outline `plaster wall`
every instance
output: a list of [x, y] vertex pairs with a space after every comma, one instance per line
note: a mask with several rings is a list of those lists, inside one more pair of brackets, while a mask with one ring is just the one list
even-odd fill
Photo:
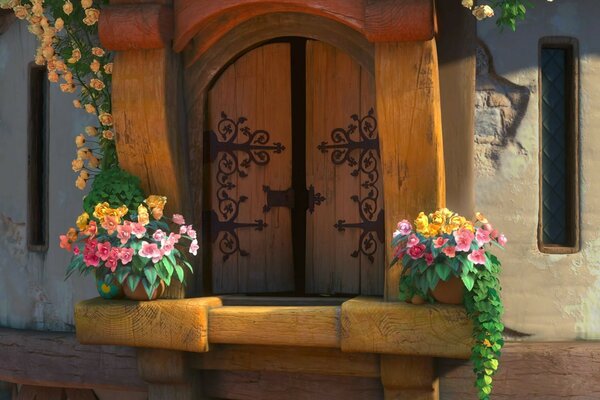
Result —
[[[493, 21], [479, 22], [478, 35], [489, 50], [489, 55], [481, 48], [478, 57], [475, 151], [475, 204], [509, 239], [507, 250], [499, 255], [503, 263], [502, 286], [506, 311], [504, 321], [508, 328], [531, 336], [516, 335], [515, 339], [550, 340], [600, 339], [600, 179], [596, 176], [600, 168], [600, 136], [597, 131], [600, 124], [600, 24], [596, 23], [600, 12], [600, 2], [596, 0], [563, 0], [552, 2], [535, 0], [525, 22], [518, 25], [516, 34], [510, 31], [499, 32]], [[538, 41], [544, 36], [570, 36], [579, 40], [580, 80], [579, 102], [580, 140], [580, 192], [581, 250], [574, 254], [543, 254], [538, 249], [537, 240], [539, 185]]]
[[73, 306], [78, 300], [97, 296], [92, 280], [73, 276], [69, 281], [64, 281], [64, 272], [71, 255], [58, 247], [58, 236], [70, 227], [81, 210], [81, 191], [74, 187], [75, 176], [70, 167], [70, 162], [75, 156], [74, 138], [86, 124], [93, 123], [93, 118], [72, 106], [73, 95], [63, 94], [56, 85], [50, 85], [49, 96], [49, 134], [48, 138], [49, 176], [49, 211], [48, 250], [44, 252], [30, 252], [27, 246], [27, 158], [28, 94], [27, 90], [28, 68], [36, 49], [36, 38], [27, 31], [26, 23], [19, 21], [12, 24], [8, 30], [0, 36], [0, 326], [15, 328], [62, 331], [73, 331]]

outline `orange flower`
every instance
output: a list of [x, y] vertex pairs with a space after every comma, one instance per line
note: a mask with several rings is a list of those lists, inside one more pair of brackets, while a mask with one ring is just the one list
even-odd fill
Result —
[[71, 243], [76, 241], [78, 237], [78, 235], [77, 231], [73, 228], [69, 228], [69, 229], [66, 235], [68, 239]]
[[149, 222], [149, 216], [147, 208], [142, 205], [141, 204], [138, 208], [138, 223], [139, 223], [143, 226], [147, 225]]
[[99, 115], [98, 118], [101, 124], [105, 126], [112, 126], [113, 124], [113, 118], [111, 114], [109, 113], [104, 112]]
[[86, 16], [83, 20], [84, 23], [89, 26], [94, 25], [98, 20], [100, 14], [99, 10], [92, 8], [90, 8], [85, 10], [85, 14]]
[[113, 63], [107, 63], [103, 68], [105, 73], [108, 74], [112, 74], [113, 70]]
[[105, 229], [106, 229], [109, 235], [112, 235], [117, 228], [120, 222], [120, 218], [116, 216], [111, 215], [107, 215], [102, 222], [101, 226]]
[[100, 91], [104, 89], [105, 87], [105, 85], [101, 80], [97, 79], [93, 78], [95, 79], [91, 79], [90, 84], [90, 86], [96, 90]]
[[108, 140], [113, 140], [114, 138], [114, 133], [110, 130], [104, 130], [103, 133], [103, 137]]
[[93, 55], [100, 57], [104, 56], [105, 52], [102, 48], [97, 47], [93, 47], [92, 50], [91, 49]]
[[99, 72], [100, 68], [100, 62], [99, 64], [98, 60], [94, 59], [92, 63], [90, 65], [90, 69], [94, 72], [96, 73]]

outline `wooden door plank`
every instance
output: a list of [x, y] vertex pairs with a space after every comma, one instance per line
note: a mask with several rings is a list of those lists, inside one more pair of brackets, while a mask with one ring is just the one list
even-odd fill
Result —
[[[435, 40], [424, 42], [380, 43], [375, 44], [375, 77], [381, 153], [384, 177], [385, 239], [386, 244], [391, 243], [393, 233], [398, 220], [415, 218], [419, 211], [429, 211], [445, 204], [445, 178], [441, 123], [440, 95], [437, 56]], [[386, 269], [386, 300], [398, 300], [398, 285], [402, 266], [398, 264], [392, 268]], [[393, 258], [391, 246], [386, 245], [386, 265]]]
[[81, 389], [67, 388], [66, 391], [67, 400], [98, 400], [98, 397], [97, 397], [92, 389]]
[[[338, 165], [334, 164], [332, 156], [339, 154], [333, 147], [323, 153], [318, 147], [325, 142], [329, 145], [337, 144], [332, 134], [335, 129], [340, 129], [338, 136], [353, 123], [352, 116], [360, 114], [364, 108], [374, 108], [373, 86], [363, 76], [366, 72], [347, 54], [325, 43], [312, 41], [307, 44], [307, 186], [313, 185], [325, 198], [324, 202], [315, 208], [314, 214], [307, 214], [307, 248], [306, 287], [308, 293], [360, 293], [364, 259], [361, 255], [352, 256], [360, 244], [360, 229], [349, 228], [339, 232], [335, 226], [342, 220], [351, 223], [360, 222], [359, 206], [351, 197], [361, 195], [361, 174], [354, 176], [350, 173], [357, 168], [348, 164], [348, 160], [340, 161]], [[377, 281], [365, 276], [367, 294], [377, 294]], [[349, 135], [350, 140], [360, 140], [358, 129]], [[354, 150], [350, 154], [358, 161], [360, 151]]]
[[[259, 165], [253, 162], [246, 168], [247, 176], [232, 175], [230, 180], [236, 186], [227, 193], [236, 200], [246, 195], [247, 200], [240, 204], [237, 222], [250, 223], [262, 219], [267, 226], [260, 231], [250, 227], [236, 230], [240, 248], [247, 251], [250, 255], [244, 256], [237, 251], [225, 261], [219, 247], [222, 236], [215, 239], [212, 246], [213, 288], [214, 293], [250, 293], [290, 291], [294, 289], [291, 238], [291, 210], [284, 207], [274, 207], [265, 213], [262, 208], [266, 203], [266, 195], [262, 189], [266, 184], [273, 190], [285, 190], [291, 187], [291, 88], [289, 45], [284, 43], [263, 46], [244, 55], [226, 70], [209, 93], [209, 129], [216, 131], [223, 111], [232, 119], [243, 117], [248, 118], [244, 123], [251, 131], [264, 130], [269, 134], [269, 146], [279, 142], [285, 149], [279, 153], [267, 151], [270, 161], [265, 165]], [[211, 165], [211, 208], [218, 212], [219, 206], [216, 195], [219, 185], [215, 178], [220, 157]], [[235, 141], [239, 144], [246, 142], [248, 137], [241, 132]], [[236, 152], [239, 163], [249, 157], [242, 152]]]

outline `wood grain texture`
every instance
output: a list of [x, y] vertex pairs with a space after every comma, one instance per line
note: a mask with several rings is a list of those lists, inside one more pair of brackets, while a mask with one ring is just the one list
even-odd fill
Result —
[[244, 344], [252, 344], [286, 346], [323, 347], [339, 348], [339, 307], [330, 306], [318, 307], [278, 307], [256, 306], [231, 306], [227, 307], [215, 308], [209, 311], [209, 343]]
[[[196, 34], [201, 34], [205, 39], [199, 50], [203, 53], [212, 46], [224, 35], [239, 24], [263, 15], [278, 13], [294, 13], [315, 15], [324, 20], [331, 20], [345, 25], [356, 31], [366, 35], [374, 41], [430, 40], [433, 35], [433, 9], [431, 0], [390, 0], [382, 1], [360, 0], [355, 1], [301, 0], [225, 0], [217, 2], [210, 0], [174, 0], [175, 20], [175, 32], [174, 49], [181, 52]], [[371, 21], [366, 20], [365, 12], [369, 17]]]
[[[225, 234], [231, 239], [231, 232], [222, 232], [212, 238], [212, 293], [256, 293], [293, 291], [294, 287], [294, 268], [291, 244], [292, 239], [291, 210], [286, 207], [274, 207], [265, 213], [262, 208], [267, 204], [267, 197], [262, 187], [267, 186], [274, 190], [286, 190], [291, 187], [292, 171], [290, 49], [287, 43], [278, 43], [263, 46], [249, 52], [237, 60], [225, 70], [208, 94], [208, 128], [220, 142], [226, 142], [232, 134], [222, 137], [223, 131], [219, 131], [223, 113], [236, 122], [241, 117], [246, 118], [245, 126], [252, 132], [263, 130], [269, 134], [268, 146], [279, 142], [285, 149], [279, 153], [268, 151], [269, 162], [263, 166], [251, 161], [247, 167], [239, 167], [241, 173], [235, 172], [227, 178], [220, 178], [220, 171], [230, 171], [225, 164], [233, 158], [220, 151], [210, 165], [210, 207], [220, 221], [227, 221], [237, 208], [238, 214], [235, 223], [252, 223], [262, 219], [266, 225], [261, 231], [250, 227], [236, 229], [239, 247], [249, 253], [246, 257], [237, 251], [225, 260], [224, 247]], [[247, 197], [230, 211], [226, 209], [234, 202], [218, 200], [224, 191], [222, 179], [233, 184], [232, 190], [226, 190], [226, 194], [235, 201]], [[233, 151], [240, 165], [250, 156], [242, 151]], [[240, 144], [245, 143], [249, 137], [240, 131], [234, 143]], [[203, 112], [203, 107], [194, 112]], [[252, 144], [258, 144], [259, 137]]]
[[169, 47], [173, 34], [173, 13], [172, 8], [158, 4], [144, 4], [143, 6], [131, 4], [104, 6], [98, 22], [98, 34], [103, 47], [108, 50], [119, 51], [139, 49], [157, 49]]
[[305, 347], [226, 345], [213, 345], [208, 353], [193, 355], [190, 362], [191, 367], [206, 370], [254, 371], [259, 372], [268, 371], [277, 372], [366, 377], [379, 377], [379, 356], [374, 354], [344, 353], [337, 349]]
[[25, 385], [20, 388], [17, 400], [67, 400], [64, 388], [49, 387], [33, 386]]
[[477, 21], [468, 13], [464, 13], [464, 8], [459, 1], [437, 1], [436, 8], [439, 24], [439, 33], [436, 37], [439, 61], [440, 91], [444, 149], [447, 207], [463, 215], [470, 216], [474, 214], [474, 174], [473, 167], [475, 84], [475, 58]]
[[[597, 380], [600, 375], [600, 341], [580, 341], [578, 342], [508, 342], [503, 349], [498, 373], [494, 378], [492, 399], [505, 400], [590, 400], [600, 398], [600, 387]], [[471, 363], [445, 359], [438, 361], [438, 372], [440, 376], [440, 397], [445, 400], [460, 400], [476, 397]]]
[[[358, 166], [342, 162], [340, 166], [333, 163], [334, 149], [323, 152], [318, 148], [322, 143], [335, 144], [332, 133], [336, 129], [347, 129], [348, 125], [353, 124], [352, 115], [364, 116], [375, 107], [374, 83], [371, 75], [347, 54], [326, 43], [309, 41], [307, 45], [307, 64], [306, 166], [306, 187], [313, 186], [325, 199], [312, 213], [307, 212], [306, 292], [310, 293], [383, 294], [384, 246], [379, 246], [372, 263], [362, 253], [355, 257], [351, 255], [359, 248], [361, 229], [349, 228], [339, 232], [335, 225], [340, 219], [350, 223], [360, 222], [359, 204], [352, 200], [352, 196], [366, 197], [366, 190], [362, 186], [368, 179], [365, 173], [351, 174]], [[349, 150], [347, 154], [359, 161], [360, 150]], [[361, 141], [359, 130], [350, 135], [350, 140]], [[383, 195], [376, 204], [379, 211], [383, 206]], [[381, 179], [375, 188], [382, 194]]]
[[432, 39], [435, 31], [434, 16], [434, 4], [433, 0], [415, 0], [409, 1], [387, 0], [366, 0], [365, 21], [364, 31], [368, 40], [372, 42], [424, 41]]
[[[380, 142], [384, 179], [384, 198], [386, 243], [391, 243], [392, 235], [398, 221], [405, 219], [413, 220], [420, 211], [429, 211], [445, 205], [445, 177], [437, 55], [435, 41], [431, 40], [427, 42], [377, 43], [375, 47], [375, 75]], [[400, 262], [395, 266], [386, 270], [385, 300], [396, 301], [398, 297], [398, 286], [401, 269]], [[391, 246], [386, 246], [386, 266], [393, 257]]]
[[383, 393], [380, 380], [376, 378], [347, 377], [306, 374], [265, 372], [219, 371], [204, 371], [204, 389], [206, 394], [212, 397], [235, 400], [279, 400], [283, 399], [290, 400], [376, 400], [383, 399]]
[[16, 19], [16, 18], [13, 11], [11, 10], [0, 9], [0, 35], [7, 31], [10, 26]]
[[438, 305], [422, 305], [418, 306], [402, 303], [388, 303], [375, 298], [360, 297], [347, 301], [342, 305], [341, 320], [342, 327], [341, 350], [347, 352], [366, 352], [405, 355], [418, 355], [467, 359], [470, 355], [471, 343], [471, 326], [463, 307]]
[[100, 298], [79, 302], [75, 308], [75, 318], [77, 338], [83, 344], [112, 344], [139, 347], [144, 347], [199, 352], [208, 351], [208, 339], [207, 335], [208, 311], [211, 307], [218, 307], [222, 304], [219, 298], [182, 299], [178, 300], [159, 300], [143, 302], [127, 301], [106, 301]]
[[434, 369], [434, 359], [430, 357], [400, 356], [385, 355], [381, 355], [381, 379], [384, 389], [384, 396], [385, 400], [438, 400], [438, 380], [435, 376]]
[[69, 388], [99, 388], [119, 390], [146, 391], [147, 386], [138, 375], [135, 351], [129, 348], [112, 346], [87, 346], [79, 344], [73, 333], [39, 332], [0, 328], [0, 381], [12, 382], [26, 385], [49, 386]]
[[98, 398], [92, 389], [82, 389], [66, 388], [65, 391], [68, 400], [98, 400]]
[[145, 382], [156, 384], [178, 384], [187, 382], [188, 378], [188, 364], [185, 352], [160, 349], [138, 348], [137, 351], [138, 369], [142, 378]]

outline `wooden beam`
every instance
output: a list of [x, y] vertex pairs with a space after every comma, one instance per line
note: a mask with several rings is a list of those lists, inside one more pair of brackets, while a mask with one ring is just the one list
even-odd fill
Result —
[[208, 353], [192, 355], [190, 359], [190, 367], [207, 370], [254, 371], [261, 372], [265, 371], [295, 373], [366, 377], [379, 377], [379, 356], [374, 354], [360, 354], [344, 353], [337, 349], [304, 347], [268, 346], [227, 345], [213, 345]]
[[208, 334], [211, 343], [243, 344], [254, 344], [288, 346], [323, 347], [339, 348], [339, 307], [331, 306], [313, 307], [241, 306], [230, 306], [211, 309], [209, 315]]
[[436, 8], [439, 25], [439, 33], [436, 37], [439, 61], [440, 88], [444, 149], [444, 156], [446, 167], [447, 207], [468, 217], [474, 214], [474, 173], [473, 169], [475, 88], [475, 57], [477, 38], [477, 21], [461, 4], [458, 0], [452, 1], [437, 1]]
[[[571, 342], [508, 342], [503, 349], [498, 372], [494, 377], [492, 399], [558, 400], [565, 399], [600, 399], [600, 387], [597, 380], [600, 375], [600, 341], [573, 341]], [[471, 362], [445, 359], [438, 361], [438, 371], [440, 378], [440, 397], [445, 400], [458, 400], [478, 398], [474, 387], [474, 378]]]
[[413, 305], [402, 303], [395, 303], [383, 302], [374, 298], [361, 297], [345, 302], [342, 306], [342, 330], [341, 349], [345, 352], [362, 352], [407, 355], [418, 355], [466, 359], [470, 356], [471, 342], [471, 324], [467, 317], [463, 307], [455, 306], [431, 305]]
[[100, 388], [114, 390], [147, 391], [147, 386], [140, 378], [137, 371], [136, 355], [134, 349], [112, 346], [85, 346], [78, 343], [73, 333], [41, 332], [0, 328], [0, 380], [19, 384], [71, 388]]
[[103, 6], [98, 23], [98, 35], [104, 49], [118, 51], [140, 49], [157, 49], [169, 47], [173, 34], [173, 13], [171, 8], [158, 4], [145, 4], [141, 6], [137, 4], [124, 4], [120, 5]]
[[[425, 42], [375, 43], [375, 74], [379, 136], [384, 179], [385, 243], [389, 244], [392, 240], [392, 234], [398, 221], [405, 219], [414, 219], [419, 211], [429, 211], [445, 204], [445, 179], [443, 145], [442, 140], [440, 98], [437, 56], [435, 40]], [[402, 266], [398, 264], [386, 270], [385, 300], [394, 301], [398, 300], [398, 286]], [[393, 249], [387, 245], [386, 264], [393, 258]]]
[[385, 355], [381, 355], [381, 379], [384, 389], [384, 400], [439, 400], [438, 381], [434, 372], [434, 359], [430, 357], [398, 356]]
[[141, 302], [112, 300], [108, 301], [98, 298], [78, 303], [75, 308], [75, 315], [77, 338], [81, 343], [92, 344], [112, 344], [139, 347], [145, 347], [197, 352], [203, 352], [208, 350], [207, 326], [209, 308], [221, 306], [220, 298], [204, 298], [172, 300], [161, 300]]

